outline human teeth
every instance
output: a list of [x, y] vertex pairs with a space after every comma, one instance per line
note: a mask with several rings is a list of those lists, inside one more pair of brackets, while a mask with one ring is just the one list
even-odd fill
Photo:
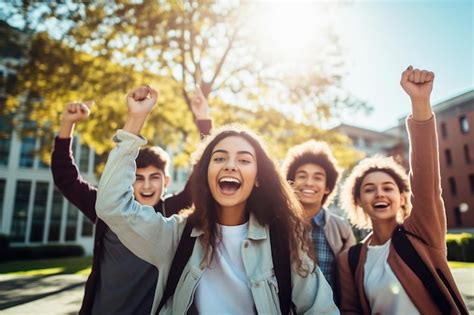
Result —
[[388, 203], [382, 202], [377, 202], [379, 203], [376, 203], [373, 205], [377, 207], [378, 206], [385, 207], [383, 206], [388, 206]]
[[305, 189], [301, 191], [304, 193], [308, 193], [313, 194], [316, 192], [313, 190], [312, 190]]
[[148, 193], [142, 192], [141, 195], [147, 197], [151, 196], [155, 193], [152, 192]]
[[219, 180], [220, 183], [225, 182], [231, 182], [235, 183], [240, 184], [240, 181], [238, 179], [230, 177], [224, 177]]

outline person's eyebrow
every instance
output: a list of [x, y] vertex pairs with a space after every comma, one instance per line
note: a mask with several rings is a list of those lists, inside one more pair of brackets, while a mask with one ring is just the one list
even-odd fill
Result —
[[239, 151], [236, 153], [240, 155], [241, 154], [246, 154], [251, 155], [254, 159], [254, 155], [249, 151]]
[[[382, 185], [386, 185], [388, 184], [393, 185], [395, 186], [396, 184], [390, 181], [385, 181], [387, 182], [383, 182]], [[367, 183], [362, 186], [363, 187], [364, 187], [368, 185], [376, 185], [373, 183]]]
[[[222, 153], [226, 154], [230, 153], [226, 150], [220, 149], [215, 150], [212, 154], [213, 156], [216, 153]], [[246, 151], [244, 150], [242, 151], [238, 151], [237, 154], [247, 154], [252, 156], [253, 158], [254, 156], [250, 151]]]

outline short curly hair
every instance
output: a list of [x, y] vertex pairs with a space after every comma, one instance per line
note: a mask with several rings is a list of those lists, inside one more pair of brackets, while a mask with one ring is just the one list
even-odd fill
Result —
[[375, 172], [384, 172], [393, 178], [400, 192], [405, 198], [405, 205], [401, 205], [401, 210], [397, 214], [397, 222], [402, 223], [408, 216], [411, 210], [411, 206], [409, 198], [411, 193], [408, 176], [405, 169], [392, 158], [379, 155], [375, 156], [363, 159], [356, 165], [344, 183], [341, 189], [340, 198], [341, 206], [347, 214], [349, 221], [358, 228], [365, 229], [372, 229], [372, 222], [368, 215], [359, 205], [357, 201], [360, 197], [360, 191], [363, 180], [369, 174]]
[[334, 196], [333, 192], [338, 180], [341, 171], [336, 160], [333, 155], [331, 150], [326, 142], [310, 140], [290, 148], [283, 164], [282, 168], [287, 180], [292, 183], [294, 181], [297, 169], [301, 166], [307, 164], [315, 164], [320, 166], [325, 170], [326, 176], [326, 187], [329, 191], [329, 193], [324, 195], [321, 204], [322, 206], [330, 204]]

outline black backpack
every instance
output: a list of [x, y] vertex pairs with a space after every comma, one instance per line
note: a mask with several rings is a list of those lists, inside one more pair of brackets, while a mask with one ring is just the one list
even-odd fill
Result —
[[[453, 310], [447, 298], [443, 293], [431, 272], [419, 255], [411, 243], [407, 236], [407, 234], [420, 238], [408, 232], [400, 225], [394, 231], [391, 238], [393, 246], [400, 257], [419, 278], [428, 292], [433, 301], [437, 306], [441, 313], [448, 314]], [[362, 245], [361, 243], [350, 247], [348, 254], [348, 260], [353, 279], [355, 280], [356, 271], [359, 261]], [[435, 270], [449, 291], [458, 309], [461, 314], [468, 314], [468, 312], [456, 295], [441, 270], [437, 269]]]
[[[291, 284], [291, 273], [290, 254], [288, 244], [288, 240], [282, 237], [282, 233], [278, 233], [272, 225], [270, 225], [270, 238], [273, 264], [279, 290], [278, 294], [280, 307], [282, 314], [289, 314], [294, 307], [291, 298], [292, 291]], [[156, 312], [158, 314], [171, 296], [174, 294], [178, 281], [182, 274], [183, 270], [191, 255], [195, 244], [196, 238], [191, 236], [193, 225], [188, 218], [171, 265], [164, 293]]]

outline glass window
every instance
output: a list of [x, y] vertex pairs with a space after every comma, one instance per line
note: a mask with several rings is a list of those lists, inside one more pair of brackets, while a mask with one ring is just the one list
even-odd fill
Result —
[[49, 184], [46, 182], [37, 182], [36, 187], [33, 208], [32, 219], [32, 223], [30, 237], [30, 242], [43, 242], [43, 237], [45, 222], [46, 209], [48, 193], [48, 188]]
[[15, 200], [12, 220], [11, 233], [11, 237], [12, 241], [17, 242], [25, 242], [26, 225], [27, 221], [28, 209], [29, 198], [31, 187], [31, 181], [18, 181], [16, 187]]
[[466, 116], [464, 115], [459, 118], [459, 120], [460, 130], [462, 134], [467, 134], [469, 131], [469, 123]]
[[82, 231], [82, 236], [92, 236], [93, 232], [93, 225], [91, 221], [85, 216], [83, 216]]
[[77, 222], [78, 214], [78, 210], [73, 204], [69, 203], [68, 206], [67, 216], [66, 227], [66, 233], [65, 240], [68, 241], [75, 241], [76, 239]]
[[94, 172], [97, 170], [99, 163], [100, 165], [103, 159], [104, 155], [99, 155], [95, 153], [94, 156], [94, 170], [93, 170]]
[[10, 144], [11, 142], [9, 138], [5, 139], [0, 136], [0, 165], [8, 166], [8, 161], [10, 148]]
[[470, 164], [471, 162], [471, 157], [469, 147], [466, 143], [463, 147], [464, 155], [466, 164]]
[[474, 194], [474, 174], [470, 174], [469, 177], [470, 190], [471, 194]]
[[447, 133], [447, 129], [446, 124], [447, 123], [443, 122], [441, 124], [441, 134], [443, 139], [446, 139], [448, 134]]
[[2, 71], [0, 71], [0, 94], [3, 95], [6, 93], [6, 73]]
[[372, 140], [368, 138], [366, 138], [365, 141], [366, 148], [367, 147], [369, 148], [372, 147]]
[[35, 145], [36, 139], [32, 137], [23, 137], [21, 141], [20, 163], [20, 167], [33, 167]]
[[84, 173], [87, 173], [89, 169], [89, 154], [90, 150], [89, 147], [85, 146], [86, 145], [81, 145], [80, 161], [79, 163], [80, 167], [80, 171]]
[[0, 226], [2, 225], [3, 211], [3, 204], [5, 191], [6, 181], [5, 179], [0, 179]]
[[446, 165], [449, 166], [453, 165], [452, 164], [452, 157], [450, 149], [446, 149], [445, 152]]
[[449, 183], [450, 189], [452, 195], [455, 196], [457, 195], [457, 187], [456, 182], [454, 177], [450, 177], [449, 179]]
[[10, 149], [11, 137], [11, 127], [13, 127], [6, 122], [6, 117], [0, 117], [0, 165], [8, 166], [8, 161]]
[[52, 203], [52, 207], [50, 215], [50, 219], [49, 232], [48, 241], [59, 241], [60, 239], [61, 217], [62, 217], [63, 199], [62, 193], [55, 187], [54, 187]]

